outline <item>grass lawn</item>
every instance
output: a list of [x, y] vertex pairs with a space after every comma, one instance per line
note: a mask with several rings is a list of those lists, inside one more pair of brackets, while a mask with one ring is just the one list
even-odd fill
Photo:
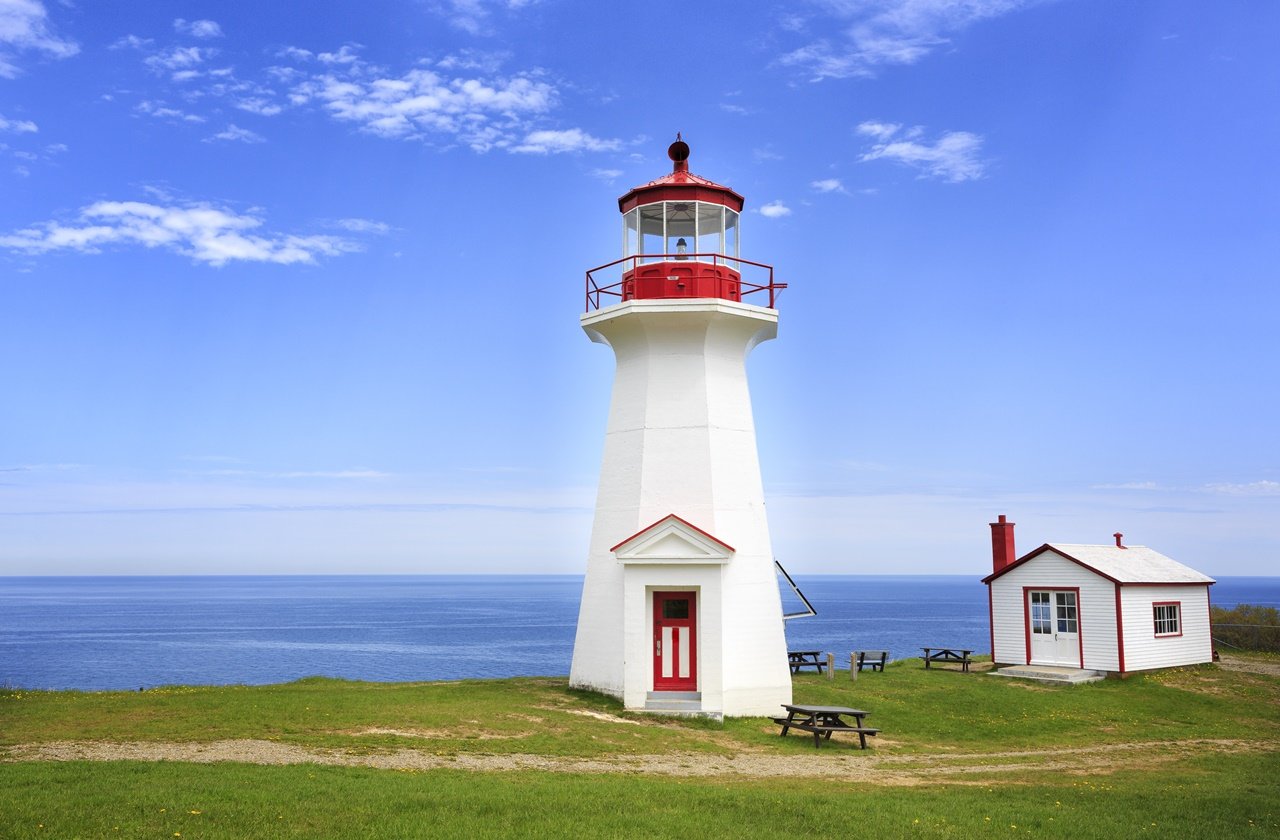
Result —
[[[631, 715], [610, 698], [568, 690], [562, 678], [406, 684], [359, 683], [315, 678], [273, 687], [176, 687], [137, 692], [0, 692], [0, 837], [208, 837], [640, 836], [1095, 837], [1280, 837], [1280, 678], [1201, 665], [1066, 689], [923, 667], [909, 659], [878, 674], [796, 677], [797, 702], [864, 707], [883, 733], [865, 753], [839, 735], [817, 752], [807, 736], [780, 738], [766, 719], [683, 721]], [[404, 750], [459, 759], [541, 756], [551, 763], [546, 770], [398, 770], [312, 764], [190, 763], [183, 761], [14, 761], [7, 749], [59, 742], [203, 743], [228, 739], [276, 742], [358, 758]], [[691, 764], [725, 758], [801, 769], [771, 777], [576, 770], [568, 763], [674, 755]]]

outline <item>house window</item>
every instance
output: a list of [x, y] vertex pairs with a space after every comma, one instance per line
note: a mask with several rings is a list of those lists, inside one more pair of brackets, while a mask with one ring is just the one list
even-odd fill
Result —
[[1076, 595], [1074, 592], [1056, 592], [1057, 633], [1077, 634], [1078, 630]]
[[1174, 636], [1181, 635], [1180, 610], [1180, 602], [1161, 602], [1153, 604], [1154, 631], [1156, 636]]
[[1032, 632], [1038, 634], [1049, 634], [1053, 633], [1052, 624], [1052, 610], [1049, 592], [1031, 592], [1031, 614], [1030, 619]]

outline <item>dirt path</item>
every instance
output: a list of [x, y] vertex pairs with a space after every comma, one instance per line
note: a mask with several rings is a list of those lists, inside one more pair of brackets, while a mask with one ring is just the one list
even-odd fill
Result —
[[1260, 660], [1261, 659], [1240, 657], [1229, 654], [1222, 654], [1219, 664], [1221, 668], [1228, 670], [1246, 672], [1276, 676], [1280, 676], [1280, 662]]
[[199, 743], [135, 742], [56, 742], [0, 748], [0, 761], [134, 761], [237, 762], [266, 765], [313, 764], [403, 770], [451, 769], [486, 772], [521, 770], [574, 773], [637, 773], [673, 776], [818, 777], [884, 785], [913, 785], [939, 781], [982, 784], [975, 776], [982, 774], [1051, 770], [1082, 774], [1097, 774], [1147, 765], [1157, 756], [1186, 755], [1188, 751], [1230, 753], [1276, 751], [1276, 744], [1260, 741], [1206, 739], [1131, 743], [1036, 751], [949, 754], [889, 755], [832, 746], [809, 755], [771, 755], [757, 753], [729, 756], [690, 753], [667, 755], [628, 755], [593, 758], [556, 757], [525, 754], [460, 754], [451, 756], [406, 749], [371, 755], [246, 739]]

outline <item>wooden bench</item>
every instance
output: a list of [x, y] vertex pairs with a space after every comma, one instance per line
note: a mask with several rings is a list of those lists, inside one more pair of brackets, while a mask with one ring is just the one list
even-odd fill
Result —
[[788, 660], [790, 668], [792, 674], [797, 674], [803, 668], [809, 667], [816, 668], [819, 674], [823, 673], [827, 663], [822, 657], [822, 651], [788, 651]]
[[[813, 733], [815, 748], [819, 748], [822, 740], [829, 740], [833, 732], [849, 732], [858, 734], [861, 748], [866, 750], [866, 737], [877, 735], [881, 730], [864, 726], [865, 718], [868, 713], [864, 711], [837, 707], [786, 705], [790, 716], [771, 718], [774, 722], [781, 726], [780, 736], [785, 736], [791, 728]], [[855, 725], [850, 725], [842, 719], [841, 715], [849, 715], [855, 718]]]
[[972, 650], [966, 649], [957, 649], [934, 647], [923, 647], [924, 656], [923, 657], [925, 668], [929, 669], [933, 662], [953, 662], [960, 663], [962, 672], [969, 672]]
[[860, 673], [864, 667], [869, 667], [872, 671], [883, 671], [887, 661], [888, 651], [881, 650], [879, 651], [855, 651], [853, 655], [856, 657], [856, 668]]

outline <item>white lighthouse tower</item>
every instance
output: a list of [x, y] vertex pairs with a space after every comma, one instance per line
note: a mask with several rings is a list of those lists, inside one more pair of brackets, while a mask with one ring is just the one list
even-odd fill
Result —
[[781, 602], [765, 511], [745, 362], [751, 348], [776, 336], [777, 316], [772, 268], [739, 257], [739, 220], [744, 200], [736, 191], [688, 172], [689, 146], [679, 139], [669, 148], [673, 172], [622, 195], [623, 259], [587, 272], [587, 310], [580, 321], [589, 338], [614, 349], [616, 370], [570, 680], [571, 685], [619, 696], [628, 709], [738, 716], [775, 714], [792, 698]]

